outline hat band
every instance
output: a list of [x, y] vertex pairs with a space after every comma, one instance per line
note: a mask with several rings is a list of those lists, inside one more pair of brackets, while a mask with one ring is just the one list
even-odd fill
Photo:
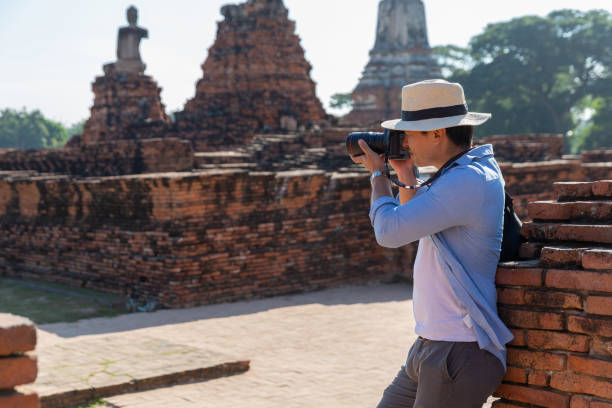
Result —
[[415, 111], [402, 111], [402, 121], [415, 121], [449, 117], [467, 114], [469, 110], [465, 104], [443, 107], [433, 108]]

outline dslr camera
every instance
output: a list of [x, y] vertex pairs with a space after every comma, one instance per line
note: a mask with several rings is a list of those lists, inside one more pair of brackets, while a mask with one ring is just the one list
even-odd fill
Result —
[[402, 143], [405, 135], [403, 131], [385, 129], [384, 133], [372, 132], [355, 132], [351, 133], [347, 136], [346, 143], [348, 154], [352, 156], [359, 156], [365, 154], [359, 146], [358, 141], [362, 138], [373, 151], [379, 154], [385, 154], [385, 159], [397, 160], [408, 159], [410, 156], [409, 152], [402, 147]]

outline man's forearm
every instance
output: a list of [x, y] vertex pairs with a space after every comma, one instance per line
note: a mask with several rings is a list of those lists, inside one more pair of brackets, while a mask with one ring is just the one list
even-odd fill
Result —
[[[407, 185], [417, 185], [417, 179], [415, 175], [414, 170], [411, 170], [402, 174], [398, 174], [398, 180]], [[416, 190], [400, 188], [399, 195], [400, 203], [403, 205], [410, 201], [416, 194]]]
[[386, 177], [382, 176], [378, 176], [373, 179], [372, 185], [371, 206], [380, 198], [386, 196], [393, 197], [390, 180]]

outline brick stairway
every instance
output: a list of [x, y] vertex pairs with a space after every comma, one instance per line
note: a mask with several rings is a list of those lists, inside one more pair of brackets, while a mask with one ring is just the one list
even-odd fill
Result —
[[522, 245], [520, 256], [528, 261], [501, 264], [497, 276], [499, 314], [516, 336], [508, 346], [508, 369], [504, 382], [494, 395], [503, 398], [492, 405], [496, 408], [541, 407], [582, 408], [612, 408], [612, 181], [554, 183], [557, 200], [532, 202], [528, 206], [529, 215], [533, 222], [524, 223], [522, 233], [527, 242]]

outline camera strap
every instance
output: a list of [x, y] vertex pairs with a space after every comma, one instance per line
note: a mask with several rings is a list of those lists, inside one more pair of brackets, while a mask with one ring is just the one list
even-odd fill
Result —
[[403, 183], [396, 179], [393, 179], [390, 174], [388, 153], [389, 148], [387, 145], [387, 150], [385, 153], [385, 165], [383, 173], [392, 183], [401, 188], [412, 190], [416, 190], [425, 186], [429, 186], [437, 179], [441, 176], [444, 170], [448, 167], [456, 160], [473, 149], [473, 148], [468, 149], [454, 156], [450, 159], [433, 175], [427, 180], [417, 185], [407, 185]]

